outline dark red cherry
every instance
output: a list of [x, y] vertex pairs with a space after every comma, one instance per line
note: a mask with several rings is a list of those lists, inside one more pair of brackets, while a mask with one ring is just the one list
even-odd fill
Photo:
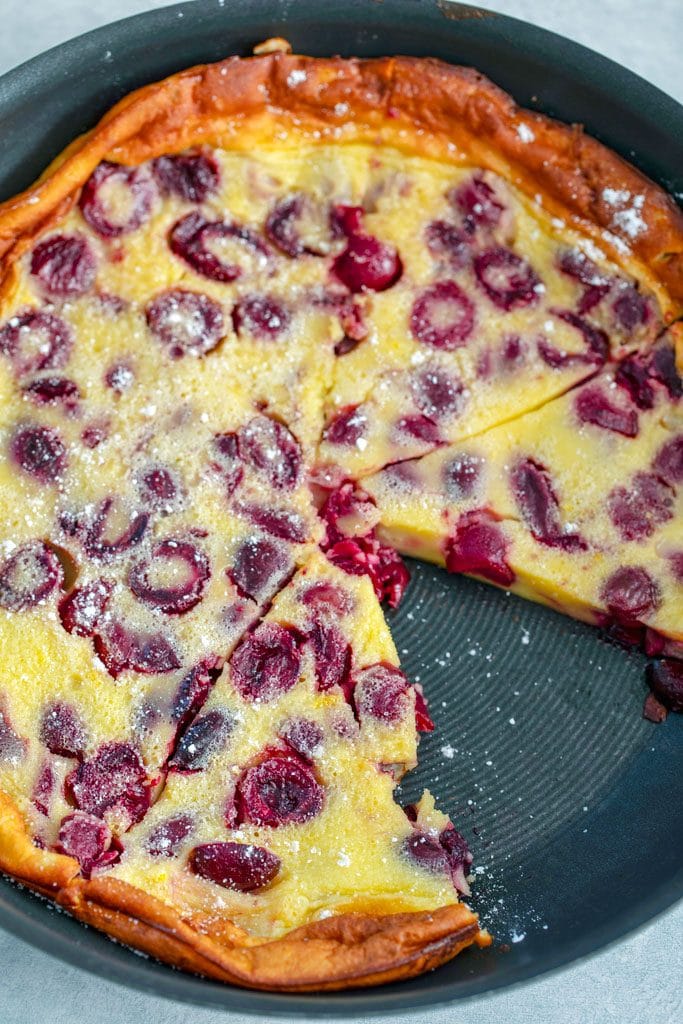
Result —
[[129, 629], [119, 622], [113, 622], [95, 634], [94, 642], [96, 652], [112, 677], [117, 678], [123, 671], [133, 671], [149, 675], [164, 674], [180, 668], [180, 660], [173, 644], [161, 633], [139, 633]]
[[663, 704], [672, 711], [683, 712], [683, 661], [665, 658], [651, 664], [648, 668], [648, 682], [652, 690]]
[[39, 310], [29, 310], [13, 317], [0, 328], [0, 351], [11, 359], [15, 373], [19, 377], [44, 370], [62, 368], [68, 361], [73, 343], [71, 329], [62, 319], [50, 313]]
[[461, 501], [472, 496], [478, 488], [483, 461], [480, 457], [467, 453], [459, 453], [443, 465], [442, 480], [445, 493], [453, 501]]
[[660, 477], [673, 487], [683, 482], [683, 432], [668, 440], [660, 449], [653, 462], [653, 468]]
[[46, 759], [41, 766], [31, 796], [32, 803], [44, 816], [49, 816], [57, 782], [57, 778], [50, 759]]
[[184, 614], [196, 606], [201, 600], [205, 586], [211, 574], [208, 557], [194, 544], [185, 540], [174, 538], [167, 538], [155, 544], [148, 559], [136, 563], [131, 567], [128, 578], [129, 586], [137, 598], [145, 604], [170, 615]]
[[233, 728], [233, 721], [227, 714], [219, 709], [212, 709], [194, 720], [181, 737], [169, 764], [172, 770], [185, 773], [195, 772], [206, 768], [217, 752], [223, 748]]
[[660, 587], [644, 568], [637, 566], [627, 566], [618, 569], [606, 580], [601, 589], [600, 596], [612, 617], [618, 622], [627, 626], [636, 624], [656, 610], [661, 602]]
[[86, 293], [95, 282], [96, 266], [95, 259], [87, 240], [82, 235], [54, 235], [39, 243], [33, 251], [31, 259], [31, 272], [38, 280], [45, 292], [57, 297], [73, 297]]
[[308, 531], [305, 521], [301, 515], [288, 509], [271, 508], [253, 504], [241, 503], [236, 506], [236, 511], [248, 518], [250, 522], [272, 536], [295, 543], [302, 543], [308, 538]]
[[420, 684], [414, 684], [413, 689], [415, 696], [415, 724], [418, 732], [430, 732], [434, 731], [435, 726], [430, 714], [429, 709]]
[[292, 568], [289, 553], [286, 547], [264, 537], [254, 536], [246, 539], [236, 550], [233, 565], [228, 574], [242, 595], [260, 602], [271, 596], [288, 575]]
[[436, 837], [416, 830], [412, 832], [403, 843], [403, 851], [406, 856], [424, 870], [436, 874], [450, 874], [448, 862], [446, 854]]
[[414, 337], [421, 343], [437, 349], [452, 351], [466, 344], [474, 328], [474, 304], [455, 281], [441, 281], [427, 288], [415, 301], [410, 316], [410, 328]]
[[362, 234], [353, 234], [348, 237], [346, 248], [333, 261], [332, 268], [335, 275], [353, 294], [363, 291], [383, 291], [394, 285], [402, 275], [403, 265], [395, 246], [382, 242], [373, 236]]
[[392, 608], [397, 607], [409, 582], [410, 576], [408, 570], [395, 549], [387, 545], [383, 545], [373, 536], [352, 539], [346, 538], [335, 543], [325, 551], [329, 560], [350, 575], [368, 575], [379, 601], [385, 601]]
[[89, 449], [93, 449], [97, 447], [107, 439], [108, 435], [108, 424], [91, 424], [83, 429], [80, 436], [83, 444]]
[[333, 207], [330, 218], [332, 230], [337, 237], [343, 236], [350, 237], [354, 235], [363, 234], [363, 220], [365, 212], [362, 206], [355, 206], [338, 204]]
[[327, 622], [317, 617], [307, 631], [307, 638], [313, 650], [318, 690], [326, 691], [337, 684], [344, 689], [348, 681], [351, 667], [351, 646], [339, 627], [332, 622]]
[[394, 425], [395, 439], [400, 443], [403, 438], [409, 438], [424, 442], [429, 445], [438, 445], [444, 442], [437, 425], [428, 417], [422, 414], [413, 414], [400, 417]]
[[599, 386], [585, 387], [578, 393], [575, 402], [575, 408], [580, 421], [592, 424], [606, 430], [615, 432], [627, 437], [635, 437], [638, 433], [638, 413], [633, 409], [624, 409], [610, 401]]
[[48, 376], [34, 380], [22, 388], [23, 395], [34, 404], [39, 406], [46, 405], [61, 405], [67, 413], [74, 413], [77, 409], [80, 397], [80, 389], [74, 381], [64, 377]]
[[632, 401], [641, 409], [646, 410], [654, 407], [655, 393], [649, 362], [643, 359], [641, 354], [629, 357], [621, 362], [615, 373], [615, 382], [627, 391]]
[[683, 378], [678, 372], [676, 361], [676, 355], [673, 345], [667, 343], [659, 345], [654, 351], [651, 360], [651, 373], [654, 379], [664, 386], [673, 400], [683, 397]]
[[298, 638], [293, 629], [274, 623], [267, 622], [262, 624], [242, 641], [233, 654], [230, 664], [232, 683], [245, 700], [266, 702], [276, 699], [289, 690], [297, 683], [300, 674], [301, 656]]
[[275, 854], [263, 847], [229, 841], [205, 844], [196, 847], [192, 850], [188, 863], [193, 873], [218, 885], [241, 892], [252, 892], [263, 888], [272, 883], [280, 870], [281, 862]]
[[268, 215], [265, 226], [266, 235], [280, 250], [290, 257], [298, 257], [305, 253], [313, 255], [324, 255], [329, 249], [331, 230], [325, 212], [319, 204], [303, 193], [296, 193], [277, 202]]
[[[607, 334], [601, 329], [595, 326], [585, 319], [567, 310], [552, 309], [551, 313], [575, 329], [582, 335], [588, 350], [582, 361], [590, 362], [600, 365], [605, 362], [609, 355], [609, 340]], [[573, 355], [575, 362], [581, 361], [578, 354], [567, 354], [564, 361], [570, 363]]]
[[368, 495], [348, 480], [329, 494], [319, 513], [326, 524], [327, 543], [331, 544], [349, 535], [364, 536], [370, 532], [378, 517], [374, 502]]
[[475, 257], [474, 264], [475, 275], [480, 285], [491, 301], [499, 308], [506, 311], [524, 307], [534, 303], [538, 300], [540, 291], [540, 279], [529, 263], [509, 249], [499, 247], [484, 251]]
[[83, 216], [93, 230], [104, 238], [116, 238], [135, 230], [148, 220], [151, 214], [156, 192], [153, 181], [145, 167], [134, 168], [105, 161], [98, 165], [82, 189], [79, 204]]
[[269, 261], [269, 252], [262, 240], [252, 231], [240, 224], [206, 220], [198, 211], [187, 215], [175, 224], [169, 235], [169, 244], [172, 252], [183, 260], [197, 273], [210, 279], [226, 283], [232, 282], [243, 274], [255, 273], [266, 269]]
[[172, 358], [176, 359], [188, 355], [197, 357], [202, 356], [215, 349], [224, 333], [224, 321], [220, 304], [204, 294], [180, 288], [174, 288], [161, 293], [146, 308], [147, 323], [155, 336], [165, 347]]
[[510, 369], [523, 363], [525, 358], [525, 346], [521, 339], [518, 335], [508, 335], [503, 339], [503, 343], [500, 351], [500, 355], [505, 369]]
[[51, 753], [65, 757], [78, 757], [82, 755], [87, 742], [86, 731], [77, 711], [72, 705], [62, 701], [56, 701], [46, 706], [41, 720], [39, 736], [41, 741]]
[[368, 425], [368, 419], [361, 405], [344, 406], [328, 421], [323, 434], [325, 440], [332, 444], [347, 446], [356, 446], [361, 439], [365, 437]]
[[[78, 860], [84, 877], [89, 878], [94, 868], [104, 866], [119, 858], [118, 850], [110, 850], [112, 842], [112, 834], [107, 824], [98, 817], [80, 810], [76, 810], [62, 819], [58, 836], [58, 851]], [[108, 851], [111, 855], [107, 856]]]
[[585, 549], [585, 541], [576, 533], [565, 532], [561, 521], [559, 504], [547, 469], [532, 459], [525, 459], [518, 462], [513, 468], [510, 476], [512, 492], [524, 521], [535, 539], [542, 544], [559, 547], [569, 550]]
[[306, 606], [327, 615], [335, 617], [349, 614], [353, 607], [353, 599], [348, 592], [335, 584], [321, 581], [308, 586], [302, 595], [302, 603]]
[[156, 858], [164, 857], [169, 858], [176, 856], [178, 849], [195, 830], [195, 819], [189, 814], [184, 814], [173, 818], [169, 818], [159, 824], [148, 837], [146, 844], [147, 851], [151, 857]]
[[9, 452], [14, 462], [27, 474], [44, 483], [56, 482], [63, 474], [67, 465], [66, 449], [57, 431], [53, 428], [32, 425], [16, 429], [10, 439]]
[[476, 174], [450, 192], [448, 198], [463, 216], [465, 229], [470, 235], [475, 233], [478, 228], [494, 229], [498, 224], [503, 214], [504, 204], [497, 195], [493, 187], [480, 176]]
[[501, 526], [492, 513], [484, 508], [463, 513], [458, 520], [453, 536], [447, 541], [446, 556], [446, 567], [449, 572], [468, 573], [483, 577], [503, 586], [510, 586], [514, 581], [515, 575], [507, 561], [509, 541]]
[[354, 692], [354, 702], [360, 719], [371, 718], [392, 725], [404, 719], [412, 705], [410, 697], [410, 686], [404, 674], [397, 668], [386, 663], [379, 663], [363, 670], [357, 674]]
[[470, 891], [466, 877], [473, 860], [466, 839], [449, 823], [439, 836], [439, 843], [445, 852], [453, 883], [457, 890], [464, 895], [468, 895]]
[[232, 494], [243, 478], [244, 466], [239, 451], [239, 440], [237, 432], [228, 432], [214, 436], [212, 446], [212, 450], [214, 458], [213, 463], [214, 468], [219, 472], [226, 482], [228, 495]]
[[244, 297], [236, 304], [232, 312], [233, 327], [238, 335], [249, 335], [261, 340], [273, 340], [287, 330], [291, 321], [290, 313], [284, 305], [272, 296], [255, 294]]
[[301, 448], [296, 438], [286, 426], [266, 415], [256, 416], [238, 431], [240, 455], [245, 463], [260, 474], [274, 487], [281, 489], [293, 489], [298, 483], [301, 471], [302, 455]]
[[618, 326], [628, 333], [647, 323], [650, 313], [650, 308], [647, 300], [633, 285], [625, 284], [620, 287], [619, 294], [612, 306], [615, 317]]
[[85, 529], [83, 543], [86, 552], [91, 558], [102, 561], [106, 561], [116, 556], [127, 552], [141, 541], [147, 528], [150, 516], [146, 513], [137, 513], [129, 511], [124, 502], [117, 497], [106, 497], [97, 507], [90, 523]]
[[29, 609], [48, 598], [63, 582], [63, 572], [61, 562], [53, 549], [41, 541], [36, 540], [24, 544], [0, 566], [0, 608], [15, 612]]
[[275, 827], [308, 821], [319, 813], [322, 807], [324, 792], [311, 767], [302, 759], [292, 754], [276, 752], [257, 765], [246, 770], [238, 781], [235, 795], [238, 823], [244, 822]]
[[109, 580], [99, 579], [80, 587], [76, 588], [62, 598], [59, 604], [59, 614], [64, 628], [70, 633], [91, 637], [96, 631], [97, 627], [105, 612], [113, 590], [113, 585]]
[[24, 757], [28, 748], [28, 742], [17, 734], [13, 727], [8, 714], [4, 707], [0, 704], [0, 762], [16, 764]]
[[153, 508], [157, 511], [168, 514], [176, 509], [182, 490], [176, 473], [167, 466], [157, 464], [149, 467], [142, 472], [138, 478], [138, 491], [144, 504]]
[[576, 249], [564, 249], [559, 254], [557, 263], [560, 270], [568, 276], [573, 278], [583, 285], [593, 287], [609, 287], [609, 279], [585, 253]]
[[162, 194], [174, 196], [188, 202], [201, 203], [217, 192], [220, 185], [220, 170], [217, 162], [209, 152], [188, 151], [180, 154], [160, 157], [152, 161], [152, 172]]
[[442, 220], [436, 220], [428, 224], [425, 233], [425, 238], [428, 249], [437, 258], [446, 260], [452, 269], [458, 270], [470, 265], [472, 258], [472, 251], [470, 239], [466, 233], [452, 224]]
[[128, 744], [115, 741], [103, 744], [93, 757], [85, 761], [72, 771], [66, 780], [66, 791], [77, 807], [86, 812], [100, 818], [112, 812], [123, 821], [125, 828], [141, 820], [150, 806], [150, 786], [143, 763], [137, 751]]
[[624, 540], [640, 541], [653, 535], [657, 527], [673, 517], [673, 493], [671, 488], [656, 475], [641, 472], [634, 475], [627, 487], [615, 487], [608, 496], [608, 509], [611, 520]]
[[461, 381], [439, 367], [429, 367], [413, 375], [410, 382], [411, 394], [416, 405], [425, 416], [435, 420], [452, 416], [460, 411], [463, 404], [463, 386]]
[[319, 751], [323, 740], [323, 732], [319, 725], [312, 721], [297, 717], [286, 722], [280, 730], [280, 735], [293, 750], [306, 760], [311, 761]]
[[111, 365], [105, 374], [104, 380], [106, 385], [117, 394], [121, 395], [131, 388], [135, 380], [135, 372], [132, 366], [127, 361], [120, 361]]
[[190, 670], [181, 681], [173, 700], [171, 711], [171, 719], [176, 725], [178, 731], [183, 730], [202, 708], [219, 674], [223, 663], [222, 659], [214, 655], [209, 655], [203, 659]]

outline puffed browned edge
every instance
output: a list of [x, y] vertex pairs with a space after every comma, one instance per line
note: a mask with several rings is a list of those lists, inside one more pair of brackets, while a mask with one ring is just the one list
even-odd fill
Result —
[[462, 902], [431, 911], [378, 916], [345, 914], [300, 927], [280, 939], [259, 943], [228, 922], [216, 923], [206, 916], [184, 919], [175, 910], [132, 885], [105, 876], [88, 880], [78, 877], [79, 864], [72, 858], [36, 848], [28, 835], [22, 816], [13, 801], [0, 791], [0, 869], [58, 904], [74, 916], [125, 944], [186, 971], [244, 987], [277, 991], [322, 991], [368, 986], [408, 978], [441, 965], [472, 944], [489, 946], [491, 937], [479, 928], [477, 916]]
[[[131, 165], [203, 143], [251, 152], [267, 144], [290, 145], [351, 141], [393, 145], [408, 153], [431, 156], [457, 164], [474, 164], [496, 171], [545, 208], [549, 215], [592, 237], [618, 263], [656, 289], [666, 322], [683, 314], [683, 215], [671, 197], [628, 163], [576, 126], [569, 126], [518, 107], [508, 95], [475, 70], [428, 59], [400, 57], [373, 59], [311, 58], [278, 52], [245, 59], [233, 56], [220, 63], [191, 68], [126, 96], [87, 134], [76, 140], [56, 161], [37, 185], [0, 206], [0, 296], [11, 287], [13, 262], [41, 231], [55, 223], [72, 205], [93, 169], [105, 158]], [[620, 193], [642, 197], [637, 234], [633, 238], [614, 218], [617, 208], [607, 200]]]

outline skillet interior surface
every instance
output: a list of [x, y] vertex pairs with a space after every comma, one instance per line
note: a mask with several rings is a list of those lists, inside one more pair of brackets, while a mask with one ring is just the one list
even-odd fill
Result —
[[[407, 674], [425, 686], [437, 731], [422, 741], [420, 767], [404, 782], [406, 800], [428, 785], [471, 841], [479, 870], [473, 903], [497, 938], [492, 950], [465, 954], [433, 974], [381, 989], [314, 996], [282, 996], [234, 989], [178, 973], [119, 947], [4, 880], [0, 881], [0, 923], [21, 937], [63, 959], [116, 981], [178, 1000], [256, 1014], [344, 1015], [394, 1012], [461, 999], [528, 979], [596, 950], [644, 922], [683, 895], [683, 805], [679, 797], [683, 763], [683, 718], [673, 715], [659, 728], [641, 720], [645, 658], [610, 645], [594, 630], [491, 588], [412, 562], [413, 579], [403, 604], [389, 619]], [[429, 55], [479, 68], [525, 105], [565, 120], [579, 122], [673, 193], [683, 194], [683, 108], [643, 80], [581, 46], [514, 19], [439, 0], [346, 0], [345, 5], [323, 5], [315, 0], [252, 0], [245, 5], [199, 0], [123, 20], [55, 48], [0, 78], [0, 130], [7, 143], [0, 151], [0, 195], [4, 199], [29, 184], [61, 149], [131, 89], [193, 64], [251, 51], [252, 45], [272, 35], [286, 35], [296, 51], [317, 55]]]

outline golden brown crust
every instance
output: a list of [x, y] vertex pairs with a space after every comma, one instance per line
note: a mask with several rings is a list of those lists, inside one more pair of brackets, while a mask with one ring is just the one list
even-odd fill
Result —
[[80, 920], [103, 931], [119, 941], [187, 971], [245, 987], [283, 991], [329, 990], [366, 986], [411, 977], [446, 962], [469, 945], [487, 946], [491, 941], [487, 933], [480, 930], [477, 917], [465, 904], [456, 904], [433, 911], [377, 916], [347, 913], [298, 928], [279, 940], [259, 942], [228, 922], [214, 923], [208, 918], [183, 919], [175, 910], [135, 887], [107, 876], [88, 880], [78, 877], [79, 867], [74, 859], [34, 847], [20, 812], [11, 799], [0, 791], [0, 869], [50, 898]]
[[205, 142], [250, 151], [277, 135], [284, 145], [300, 142], [351, 141], [382, 142], [456, 163], [475, 163], [501, 173], [554, 215], [594, 238], [615, 260], [656, 286], [666, 320], [683, 313], [683, 215], [670, 196], [626, 162], [575, 126], [568, 126], [517, 107], [510, 97], [476, 71], [435, 61], [402, 57], [371, 60], [320, 59], [270, 52], [250, 59], [230, 58], [221, 63], [193, 68], [134, 92], [114, 107], [92, 132], [75, 141], [35, 187], [0, 206], [0, 282], [4, 290], [11, 286], [11, 265], [37, 234], [63, 216], [96, 165], [104, 158], [132, 164]]

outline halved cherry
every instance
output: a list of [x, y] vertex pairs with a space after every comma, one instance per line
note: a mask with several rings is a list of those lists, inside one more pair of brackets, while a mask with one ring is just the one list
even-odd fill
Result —
[[627, 437], [635, 437], [638, 433], [638, 415], [635, 409], [625, 409], [617, 405], [608, 398], [599, 386], [583, 388], [577, 395], [575, 401], [575, 407], [579, 420], [623, 435]]
[[415, 696], [415, 724], [418, 732], [432, 732], [435, 726], [430, 714], [427, 702], [420, 684], [415, 684], [412, 686]]
[[63, 571], [61, 562], [53, 549], [42, 541], [34, 540], [23, 545], [0, 566], [0, 608], [14, 612], [30, 609], [46, 599], [63, 583]]
[[276, 543], [265, 537], [253, 536], [242, 542], [235, 552], [233, 564], [228, 574], [242, 595], [260, 602], [270, 597], [291, 571], [291, 562], [288, 550], [285, 545]]
[[100, 818], [113, 812], [126, 829], [143, 818], [150, 805], [150, 783], [140, 756], [136, 750], [127, 743], [112, 741], [102, 745], [93, 757], [83, 762], [68, 775], [65, 785], [67, 794], [79, 809]]
[[244, 822], [275, 827], [306, 822], [319, 814], [323, 806], [324, 790], [307, 762], [293, 754], [276, 751], [258, 764], [245, 770], [237, 783], [235, 797], [238, 825]]
[[165, 346], [172, 358], [177, 359], [187, 355], [200, 357], [215, 349], [224, 333], [223, 313], [220, 304], [205, 294], [181, 288], [173, 288], [159, 294], [146, 307], [146, 320], [155, 337]]
[[226, 482], [228, 495], [232, 494], [243, 478], [244, 472], [244, 465], [239, 453], [239, 438], [237, 432], [227, 432], [213, 436], [212, 451], [214, 456], [213, 467], [219, 472]]
[[177, 730], [183, 730], [202, 708], [220, 672], [223, 660], [215, 655], [208, 655], [192, 668], [183, 678], [173, 699], [171, 710], [171, 719], [175, 723]]
[[251, 701], [268, 702], [276, 699], [293, 687], [299, 679], [301, 660], [298, 637], [294, 630], [276, 623], [265, 622], [243, 640], [234, 652], [230, 664], [230, 673], [233, 684], [243, 698]]
[[410, 575], [398, 552], [389, 545], [383, 545], [372, 535], [353, 539], [346, 538], [335, 543], [325, 551], [328, 559], [344, 571], [352, 575], [368, 575], [379, 601], [385, 601], [392, 608], [397, 607], [409, 582]]
[[155, 544], [148, 559], [135, 563], [130, 569], [128, 583], [135, 596], [144, 603], [167, 614], [178, 615], [186, 613], [201, 601], [204, 588], [211, 574], [209, 561], [205, 553], [190, 541], [174, 538], [167, 538]]
[[268, 268], [269, 252], [265, 244], [254, 232], [240, 224], [206, 220], [202, 214], [195, 212], [187, 215], [175, 224], [169, 235], [169, 244], [172, 252], [183, 260], [197, 273], [210, 279], [226, 283], [232, 282], [243, 274], [255, 274]]
[[407, 857], [425, 871], [436, 874], [449, 874], [448, 860], [446, 854], [437, 837], [432, 835], [415, 830], [407, 837], [402, 846], [403, 852]]
[[181, 737], [169, 764], [170, 769], [183, 773], [195, 772], [206, 768], [213, 757], [225, 744], [234, 726], [232, 718], [226, 713], [215, 708], [195, 719]]
[[135, 380], [135, 372], [133, 366], [126, 360], [121, 360], [111, 365], [106, 372], [104, 376], [105, 384], [117, 394], [119, 395], [123, 394], [131, 388]]
[[[557, 317], [575, 329], [582, 335], [588, 350], [583, 360], [600, 365], [608, 358], [610, 349], [608, 337], [604, 330], [595, 326], [585, 319], [568, 310], [552, 309], [553, 315]], [[567, 362], [573, 357], [569, 353], [566, 358]], [[575, 358], [579, 361], [578, 353]]]
[[279, 489], [293, 489], [298, 483], [301, 471], [302, 457], [301, 447], [295, 436], [285, 425], [266, 415], [260, 415], [253, 418], [244, 426], [238, 432], [240, 454], [244, 462], [263, 476], [273, 486]]
[[202, 203], [211, 195], [216, 193], [220, 185], [220, 169], [216, 160], [209, 152], [189, 151], [179, 154], [159, 157], [152, 162], [152, 171], [162, 194], [175, 196], [188, 202]]
[[353, 293], [364, 291], [383, 291], [393, 286], [402, 275], [403, 265], [395, 246], [382, 242], [373, 236], [362, 234], [352, 234], [348, 239], [346, 248], [333, 261], [332, 269], [339, 280]]
[[624, 540], [633, 541], [640, 541], [652, 536], [657, 527], [673, 517], [674, 495], [673, 489], [658, 476], [651, 473], [639, 472], [634, 475], [628, 486], [614, 487], [608, 496], [607, 505], [610, 518]]
[[430, 446], [437, 446], [443, 443], [443, 438], [437, 425], [431, 418], [421, 413], [398, 417], [393, 427], [393, 438], [399, 444], [404, 443], [406, 438], [421, 441]]
[[238, 335], [247, 335], [263, 340], [273, 340], [287, 330], [291, 321], [291, 316], [288, 309], [282, 302], [270, 295], [262, 294], [253, 294], [244, 297], [236, 304], [232, 312], [233, 327]]
[[438, 366], [426, 368], [412, 376], [410, 382], [411, 394], [415, 403], [422, 413], [432, 419], [437, 420], [455, 415], [461, 410], [463, 403], [463, 386], [460, 380]]
[[662, 479], [672, 486], [683, 483], [683, 433], [679, 433], [664, 444], [659, 450], [653, 462], [653, 468]]
[[107, 824], [98, 817], [80, 810], [76, 810], [62, 819], [58, 836], [58, 851], [79, 861], [82, 874], [88, 879], [95, 867], [102, 867], [118, 859], [120, 851], [110, 848], [112, 844], [112, 834]]
[[265, 227], [266, 236], [281, 250], [290, 257], [300, 256], [304, 253], [319, 256], [325, 255], [330, 248], [332, 234], [326, 207], [309, 195], [299, 192], [278, 201], [267, 216]]
[[326, 525], [326, 542], [331, 545], [348, 536], [363, 537], [371, 532], [379, 520], [379, 514], [373, 500], [363, 490], [348, 481], [330, 493], [321, 509], [320, 514]]
[[24, 757], [28, 748], [28, 742], [19, 736], [13, 727], [6, 709], [0, 705], [0, 762], [16, 764]]
[[97, 507], [89, 525], [83, 529], [83, 543], [86, 552], [91, 558], [104, 561], [128, 551], [142, 540], [149, 521], [148, 512], [133, 513], [119, 497], [111, 496], [102, 500]]
[[108, 624], [95, 634], [94, 641], [96, 652], [112, 677], [117, 678], [123, 671], [133, 671], [149, 675], [169, 673], [179, 668], [181, 663], [174, 645], [167, 637], [160, 633], [142, 633], [131, 630], [121, 623], [115, 621]]
[[9, 452], [12, 459], [25, 473], [44, 483], [53, 483], [63, 475], [67, 465], [66, 448], [58, 432], [53, 428], [35, 425], [17, 427], [10, 439]]
[[393, 726], [404, 718], [412, 706], [410, 696], [410, 686], [403, 672], [395, 666], [382, 662], [367, 668], [357, 674], [354, 691], [354, 701], [360, 720], [370, 718]]
[[274, 881], [280, 869], [281, 861], [275, 854], [265, 848], [251, 844], [228, 841], [204, 844], [196, 847], [191, 851], [188, 863], [193, 873], [218, 885], [241, 892], [250, 892], [262, 889]]
[[65, 757], [80, 757], [85, 749], [87, 738], [84, 725], [75, 707], [63, 701], [55, 701], [45, 707], [41, 720], [39, 736], [41, 741], [51, 753]]
[[104, 238], [116, 238], [135, 230], [148, 220], [151, 214], [156, 192], [152, 178], [145, 167], [133, 168], [103, 160], [96, 168], [82, 189], [79, 204], [82, 214], [92, 229]]
[[45, 759], [41, 766], [31, 794], [31, 800], [35, 807], [45, 816], [49, 816], [57, 782], [56, 774], [50, 759]]
[[333, 415], [326, 425], [323, 436], [325, 440], [332, 444], [347, 446], [358, 446], [360, 440], [364, 439], [368, 428], [368, 416], [361, 405], [350, 405], [341, 408]]
[[165, 515], [176, 509], [182, 494], [182, 489], [177, 473], [167, 466], [160, 464], [153, 464], [145, 469], [139, 474], [137, 482], [140, 496], [145, 505], [149, 506]]
[[354, 602], [351, 595], [341, 587], [335, 584], [322, 581], [308, 585], [302, 595], [302, 603], [306, 606], [314, 609], [322, 614], [334, 616], [343, 616], [349, 614], [353, 608]]
[[500, 221], [504, 211], [505, 205], [492, 186], [479, 174], [476, 174], [448, 193], [448, 198], [462, 215], [466, 231], [471, 235], [481, 228], [492, 229], [496, 227]]
[[410, 329], [417, 341], [433, 348], [452, 351], [466, 344], [474, 328], [475, 318], [474, 306], [471, 300], [456, 282], [447, 280], [438, 282], [425, 290], [418, 297], [413, 305], [410, 317]]
[[514, 582], [515, 575], [507, 561], [507, 555], [510, 542], [494, 514], [486, 509], [476, 509], [462, 514], [459, 518], [453, 536], [448, 540], [446, 548], [446, 567], [449, 572], [459, 572], [477, 575], [503, 586], [508, 586]]
[[65, 321], [53, 314], [40, 310], [30, 309], [13, 317], [0, 328], [0, 351], [11, 359], [15, 372], [19, 377], [44, 370], [62, 368], [68, 361], [73, 343], [71, 330]]
[[498, 308], [507, 311], [531, 305], [538, 301], [541, 284], [539, 277], [529, 263], [511, 250], [499, 246], [476, 255], [474, 262], [474, 270], [478, 282], [488, 297]]
[[548, 470], [532, 458], [521, 459], [512, 469], [510, 477], [512, 492], [524, 521], [535, 539], [540, 543], [550, 546], [560, 547], [566, 550], [583, 550], [587, 546], [578, 533], [566, 531], [561, 522], [559, 503]]
[[22, 394], [30, 401], [37, 406], [50, 405], [61, 405], [67, 413], [72, 414], [77, 410], [81, 394], [77, 384], [68, 378], [57, 376], [48, 376], [35, 379], [22, 388]]
[[308, 538], [308, 531], [305, 521], [301, 515], [288, 509], [271, 508], [243, 502], [236, 506], [236, 511], [248, 518], [250, 522], [272, 536], [295, 543], [302, 543]]
[[182, 814], [175, 817], [169, 818], [159, 824], [152, 832], [148, 838], [146, 848], [150, 856], [155, 858], [164, 857], [168, 858], [176, 856], [178, 849], [195, 830], [195, 818], [189, 814]]
[[616, 383], [627, 391], [631, 399], [639, 409], [647, 410], [653, 408], [655, 399], [655, 390], [650, 361], [639, 354], [630, 356], [622, 361], [617, 368], [614, 377]]
[[617, 297], [612, 306], [617, 326], [629, 334], [648, 322], [651, 314], [650, 304], [646, 298], [638, 291], [636, 287], [628, 283], [623, 283], [619, 289]]
[[484, 461], [482, 458], [470, 453], [465, 452], [457, 454], [444, 464], [442, 471], [442, 482], [445, 493], [452, 501], [461, 501], [472, 496], [478, 488]]
[[109, 602], [113, 589], [113, 584], [105, 579], [99, 579], [80, 587], [76, 588], [62, 598], [59, 604], [59, 614], [64, 628], [70, 633], [82, 636], [93, 636]]
[[428, 224], [425, 233], [426, 246], [434, 256], [445, 259], [453, 270], [462, 269], [470, 265], [472, 258], [472, 252], [471, 241], [467, 233], [454, 225], [442, 220], [436, 220]]
[[59, 234], [51, 236], [38, 244], [33, 251], [31, 258], [31, 272], [38, 280], [45, 292], [57, 297], [74, 297], [89, 291], [95, 281], [96, 267], [95, 258], [86, 239], [80, 235], [64, 235]]
[[323, 740], [323, 732], [320, 726], [311, 720], [300, 718], [294, 718], [285, 722], [280, 731], [280, 735], [291, 748], [299, 755], [308, 761], [312, 760], [319, 751]]
[[318, 690], [326, 691], [337, 684], [345, 690], [350, 675], [352, 655], [351, 646], [343, 632], [332, 622], [327, 622], [317, 616], [307, 631], [306, 636], [313, 650]]
[[661, 603], [661, 592], [659, 586], [646, 569], [640, 566], [626, 566], [618, 569], [604, 582], [600, 595], [610, 614], [616, 621], [627, 626], [637, 624], [658, 608]]
[[470, 889], [466, 877], [472, 863], [473, 858], [466, 840], [450, 822], [439, 836], [439, 843], [445, 852], [453, 883], [457, 890], [464, 895], [469, 895]]

